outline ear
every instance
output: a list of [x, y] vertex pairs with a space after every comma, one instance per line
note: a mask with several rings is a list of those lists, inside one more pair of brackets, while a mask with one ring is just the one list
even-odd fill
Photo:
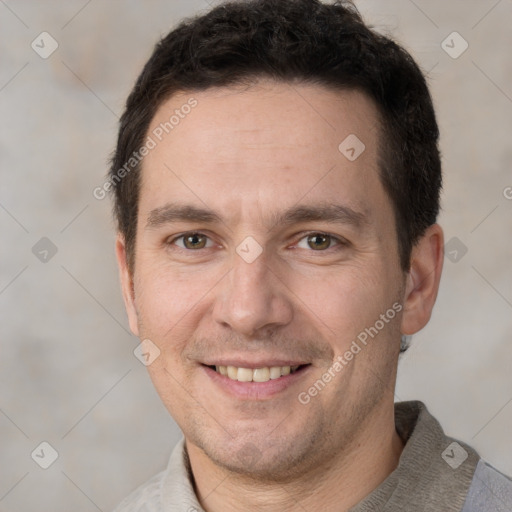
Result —
[[117, 262], [118, 264], [123, 297], [128, 318], [130, 328], [133, 334], [138, 337], [139, 335], [138, 325], [133, 282], [133, 277], [130, 273], [128, 268], [126, 254], [126, 246], [124, 236], [120, 233], [118, 233], [115, 246]]
[[435, 301], [437, 297], [444, 258], [444, 235], [442, 229], [437, 223], [427, 229], [425, 233], [412, 249], [410, 268], [407, 276], [405, 293], [403, 301], [404, 307], [401, 326], [401, 332], [406, 335], [411, 335], [422, 329], [429, 322]]

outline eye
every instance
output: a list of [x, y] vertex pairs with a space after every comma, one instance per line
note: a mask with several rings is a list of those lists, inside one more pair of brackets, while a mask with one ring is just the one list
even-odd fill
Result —
[[312, 249], [316, 251], [323, 251], [330, 248], [334, 245], [346, 245], [343, 241], [331, 235], [323, 233], [311, 233], [301, 239], [296, 246], [304, 249]]
[[179, 247], [183, 249], [190, 250], [195, 250], [207, 248], [212, 247], [213, 243], [207, 236], [201, 233], [195, 232], [191, 232], [180, 236], [168, 242], [170, 245], [175, 244]]

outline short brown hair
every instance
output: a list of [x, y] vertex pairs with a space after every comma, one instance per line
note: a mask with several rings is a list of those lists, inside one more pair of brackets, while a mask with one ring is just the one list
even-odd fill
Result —
[[423, 74], [409, 53], [389, 38], [379, 34], [365, 24], [352, 2], [339, 1], [329, 5], [316, 0], [242, 0], [221, 4], [203, 15], [186, 19], [158, 42], [129, 96], [121, 119], [116, 149], [111, 160], [109, 177], [114, 193], [114, 213], [119, 230], [125, 239], [129, 270], [133, 273], [140, 178], [140, 162], [135, 162], [119, 180], [119, 172], [143, 144], [151, 121], [160, 105], [176, 92], [191, 91], [254, 81], [260, 77], [322, 85], [337, 89], [359, 89], [374, 100], [381, 114], [383, 129], [380, 144], [380, 179], [393, 204], [402, 269], [407, 271], [413, 245], [437, 219], [442, 182], [440, 156], [438, 148], [439, 131], [430, 94]]

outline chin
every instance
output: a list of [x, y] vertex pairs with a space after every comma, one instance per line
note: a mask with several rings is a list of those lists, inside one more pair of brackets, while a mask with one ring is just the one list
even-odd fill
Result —
[[214, 443], [210, 437], [206, 442], [199, 445], [208, 458], [218, 466], [243, 478], [265, 482], [277, 482], [284, 483], [304, 474], [315, 463], [314, 458], [320, 452], [314, 441], [319, 439], [318, 435], [312, 432], [307, 433], [303, 431], [294, 436], [280, 437], [270, 440], [268, 436], [257, 438], [257, 435], [248, 436], [244, 439], [236, 439], [224, 440]]

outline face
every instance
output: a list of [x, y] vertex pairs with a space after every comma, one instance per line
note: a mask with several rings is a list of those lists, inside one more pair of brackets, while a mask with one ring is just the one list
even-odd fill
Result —
[[367, 424], [392, 402], [400, 337], [405, 278], [400, 266], [392, 205], [378, 177], [379, 114], [371, 101], [358, 91], [335, 92], [319, 86], [280, 84], [263, 80], [250, 88], [221, 88], [173, 96], [158, 110], [147, 135], [151, 135], [192, 97], [198, 103], [160, 140], [144, 159], [139, 204], [134, 276], [126, 271], [123, 237], [118, 240], [118, 254], [131, 329], [159, 356], [147, 367], [153, 382], [166, 407], [186, 435], [187, 445], [202, 452], [219, 467], [275, 479], [288, 477], [348, 449]]

